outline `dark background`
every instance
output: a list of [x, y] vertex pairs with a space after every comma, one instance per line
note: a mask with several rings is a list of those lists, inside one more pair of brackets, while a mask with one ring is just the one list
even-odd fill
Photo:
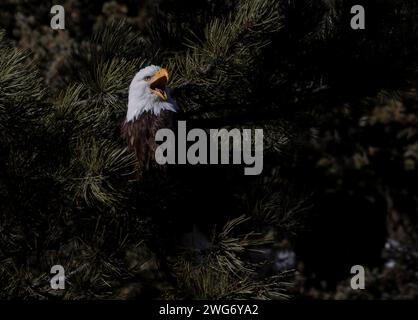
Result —
[[[3, 68], [0, 78], [1, 157], [0, 284], [2, 298], [21, 297], [83, 299], [160, 297], [169, 298], [281, 298], [269, 292], [270, 278], [286, 270], [275, 267], [278, 252], [294, 252], [297, 258], [289, 264], [291, 286], [280, 286], [280, 291], [293, 298], [346, 299], [417, 299], [417, 290], [417, 194], [418, 128], [416, 79], [417, 73], [418, 7], [414, 1], [271, 1], [271, 9], [278, 15], [252, 16], [241, 23], [237, 20], [240, 4], [234, 1], [99, 1], [65, 0], [66, 30], [53, 32], [50, 27], [50, 2], [6, 0], [0, 4], [0, 28], [5, 30], [0, 58]], [[125, 150], [118, 131], [126, 109], [128, 85], [135, 72], [148, 63], [170, 66], [173, 73], [174, 98], [194, 126], [210, 128], [223, 126], [262, 127], [266, 133], [264, 173], [259, 177], [242, 177], [242, 168], [183, 168], [168, 180], [151, 178], [140, 181], [130, 175], [134, 159]], [[258, 246], [267, 251], [263, 268], [248, 274], [237, 264], [241, 278], [248, 279], [248, 295], [235, 288], [237, 280], [226, 271], [222, 279], [201, 268], [218, 255], [223, 224], [243, 214], [253, 220], [237, 234], [273, 234], [273, 240]], [[44, 283], [51, 265], [64, 260], [67, 269], [74, 270], [85, 264], [88, 271], [76, 276], [69, 293], [63, 295], [51, 292]], [[195, 221], [211, 241], [210, 249], [199, 247], [197, 257], [180, 254], [169, 244], [177, 241]], [[351, 266], [358, 264], [366, 268], [366, 291], [352, 291], [349, 285]], [[350, 9], [353, 4], [363, 4], [366, 12], [366, 30], [352, 30]], [[233, 262], [253, 265], [254, 259], [245, 246]], [[224, 35], [204, 31], [216, 21], [227, 21]], [[8, 55], [16, 48], [26, 53], [20, 61]], [[156, 267], [159, 259], [167, 259], [168, 270]], [[211, 36], [226, 48], [225, 52], [209, 42]], [[267, 16], [280, 20], [280, 28], [270, 25]], [[6, 65], [7, 61], [15, 62], [11, 72]], [[178, 211], [183, 218], [169, 220]], [[202, 54], [200, 60], [190, 52]], [[199, 285], [207, 281], [209, 288]]]

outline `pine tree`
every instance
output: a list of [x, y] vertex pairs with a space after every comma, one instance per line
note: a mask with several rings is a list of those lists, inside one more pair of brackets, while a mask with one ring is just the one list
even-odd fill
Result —
[[[89, 29], [94, 30], [91, 39], [71, 42], [71, 55], [57, 70], [56, 82], [45, 81], [45, 69], [34, 67], [32, 55], [17, 50], [1, 36], [0, 55], [0, 195], [1, 199], [0, 272], [0, 297], [26, 297], [70, 299], [129, 298], [145, 297], [227, 299], [246, 298], [281, 299], [289, 297], [293, 272], [275, 268], [277, 243], [295, 242], [308, 222], [306, 215], [312, 205], [310, 198], [315, 183], [306, 178], [310, 160], [316, 164], [316, 154], [309, 149], [314, 145], [329, 151], [322, 132], [341, 130], [340, 125], [351, 121], [350, 114], [362, 114], [366, 100], [373, 112], [368, 127], [382, 121], [372, 108], [379, 103], [390, 105], [382, 96], [382, 91], [391, 95], [416, 73], [417, 25], [413, 15], [418, 9], [414, 1], [373, 1], [368, 3], [366, 12], [373, 12], [367, 30], [354, 33], [349, 26], [351, 1], [271, 1], [261, 0], [227, 1], [210, 0], [184, 1], [162, 0], [146, 4], [147, 20], [139, 26], [135, 19], [110, 21], [89, 19]], [[255, 178], [243, 177], [241, 170], [216, 168], [212, 171], [201, 170], [201, 185], [187, 177], [175, 183], [156, 182], [151, 187], [135, 175], [134, 155], [128, 152], [120, 136], [120, 126], [125, 116], [129, 83], [138, 69], [151, 63], [166, 66], [173, 75], [170, 84], [175, 99], [192, 125], [203, 128], [263, 128], [265, 137], [265, 161], [263, 175]], [[190, 194], [176, 194], [175, 189], [192, 181], [201, 191], [203, 200], [206, 191], [220, 196], [207, 202], [226, 200], [230, 205], [212, 213], [202, 204], [196, 207], [196, 219], [209, 220], [210, 242], [206, 250], [167, 251], [167, 257], [161, 257], [156, 248], [170, 241], [165, 222], [156, 218], [156, 213], [180, 207]], [[49, 282], [51, 265], [62, 264], [67, 272], [69, 285], [65, 292], [50, 290]], [[413, 127], [399, 133], [407, 136], [405, 165], [410, 169], [416, 161]], [[413, 182], [404, 185], [406, 192], [411, 193]], [[163, 258], [170, 270], [159, 269]], [[167, 192], [152, 192], [163, 186]], [[386, 195], [397, 190], [385, 188]], [[351, 132], [353, 124], [349, 123], [346, 130]], [[402, 29], [394, 28], [400, 20]], [[178, 236], [181, 230], [171, 230]]]

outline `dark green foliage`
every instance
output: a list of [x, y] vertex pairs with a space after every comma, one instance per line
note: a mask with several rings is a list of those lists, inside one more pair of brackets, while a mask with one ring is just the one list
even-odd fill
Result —
[[[352, 1], [276, 1], [258, 0], [232, 1], [130, 1], [126, 2], [69, 0], [64, 3], [67, 13], [67, 31], [52, 31], [49, 27], [49, 5], [36, 6], [26, 1], [5, 1], [1, 25], [12, 42], [0, 36], [0, 292], [0, 298], [119, 299], [148, 297], [159, 298], [235, 299], [240, 298], [281, 299], [290, 296], [293, 271], [280, 272], [274, 269], [275, 252], [290, 243], [306, 261], [310, 273], [310, 259], [338, 270], [340, 279], [347, 278], [346, 265], [338, 260], [351, 239], [338, 239], [347, 236], [346, 224], [332, 225], [336, 221], [350, 221], [356, 213], [335, 205], [359, 198], [370, 204], [370, 223], [364, 225], [364, 233], [373, 235], [370, 224], [380, 227], [376, 234], [397, 239], [412, 252], [417, 249], [416, 184], [417, 157], [416, 83], [408, 80], [415, 76], [418, 38], [416, 16], [418, 9], [414, 1], [369, 1], [366, 6], [367, 30], [354, 32], [349, 26]], [[241, 168], [185, 169], [179, 179], [156, 181], [139, 179], [135, 172], [135, 159], [120, 138], [120, 127], [126, 113], [129, 82], [140, 68], [151, 63], [166, 66], [172, 76], [170, 83], [174, 97], [191, 125], [206, 128], [263, 128], [265, 137], [264, 172], [260, 177], [243, 177]], [[175, 209], [187, 211], [193, 222], [204, 222], [209, 241], [208, 248], [198, 251], [168, 247], [171, 241], [182, 236], [180, 222], [165, 221], [166, 217], [182, 219]], [[50, 267], [62, 263], [70, 280], [66, 291], [53, 291], [49, 287]], [[325, 237], [331, 229], [332, 243], [342, 248], [339, 254], [327, 251], [327, 242], [304, 240]], [[401, 269], [412, 270], [403, 254], [397, 258]], [[376, 237], [372, 256], [380, 256], [381, 239]], [[403, 225], [379, 225], [387, 217]], [[353, 243], [362, 245], [362, 237]]]

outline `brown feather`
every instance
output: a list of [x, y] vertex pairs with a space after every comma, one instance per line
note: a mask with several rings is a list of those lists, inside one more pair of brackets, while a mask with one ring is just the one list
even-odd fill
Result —
[[146, 112], [140, 115], [136, 120], [128, 122], [125, 121], [122, 126], [122, 137], [127, 141], [129, 149], [135, 152], [138, 161], [137, 165], [138, 165], [139, 172], [147, 171], [151, 169], [164, 169], [164, 166], [158, 164], [155, 160], [155, 152], [159, 144], [155, 140], [155, 136], [158, 130], [165, 128], [173, 130], [176, 134], [176, 128], [177, 120], [176, 113], [168, 110], [162, 110], [158, 116], [150, 112]]

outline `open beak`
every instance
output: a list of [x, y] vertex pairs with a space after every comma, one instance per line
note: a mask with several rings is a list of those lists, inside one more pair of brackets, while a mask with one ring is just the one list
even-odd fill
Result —
[[166, 86], [169, 78], [167, 69], [162, 68], [157, 72], [155, 74], [150, 81], [150, 88], [153, 93], [158, 96], [164, 101], [168, 100], [168, 96], [166, 90]]

